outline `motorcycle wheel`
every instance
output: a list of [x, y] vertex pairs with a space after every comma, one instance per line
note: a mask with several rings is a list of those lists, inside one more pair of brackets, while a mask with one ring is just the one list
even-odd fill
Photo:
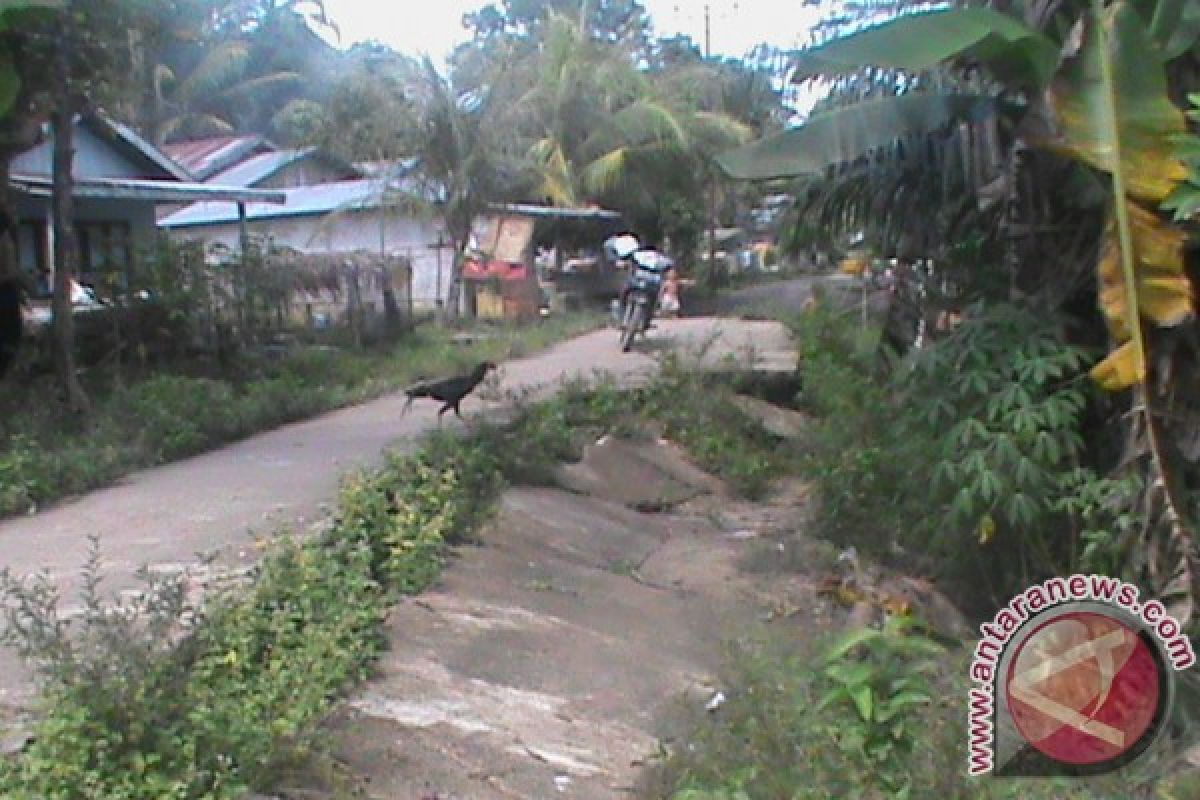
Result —
[[641, 330], [645, 320], [646, 310], [643, 304], [634, 303], [631, 308], [627, 309], [621, 336], [621, 346], [622, 352], [630, 352], [636, 334]]

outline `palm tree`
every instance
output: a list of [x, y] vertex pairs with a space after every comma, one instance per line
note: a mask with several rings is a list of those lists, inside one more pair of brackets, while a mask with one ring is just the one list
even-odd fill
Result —
[[717, 110], [707, 110], [672, 93], [667, 85], [661, 90], [621, 49], [587, 38], [575, 22], [564, 16], [553, 16], [547, 25], [546, 38], [537, 61], [535, 84], [517, 104], [518, 122], [537, 137], [530, 151], [543, 179], [541, 190], [546, 199], [561, 205], [580, 204], [617, 187], [636, 191], [639, 177], [647, 174], [645, 169], [666, 155], [720, 149], [749, 136], [749, 128]]
[[222, 134], [245, 128], [263, 129], [271, 117], [296, 97], [308, 78], [322, 76], [318, 63], [329, 48], [312, 30], [313, 26], [336, 30], [319, 0], [238, 0], [219, 4], [206, 0], [176, 0], [149, 8], [136, 37], [135, 79], [143, 84], [140, 113], [134, 115], [156, 143], [184, 137]]
[[411, 165], [393, 177], [415, 185], [404, 188], [389, 180], [389, 202], [432, 212], [440, 221], [453, 249], [453, 258], [447, 294], [446, 313], [452, 317], [458, 315], [462, 280], [463, 257], [476, 221], [492, 204], [503, 196], [511, 162], [498, 120], [496, 90], [462, 90], [449, 78], [442, 75], [427, 56], [409, 79], [410, 118], [399, 123], [398, 128], [412, 160]]

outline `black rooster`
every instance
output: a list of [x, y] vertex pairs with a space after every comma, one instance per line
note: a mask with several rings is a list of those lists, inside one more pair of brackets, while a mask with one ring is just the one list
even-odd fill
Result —
[[444, 404], [438, 413], [439, 420], [446, 411], [451, 410], [461, 419], [460, 402], [481, 383], [488, 371], [496, 369], [495, 363], [485, 361], [479, 364], [468, 374], [435, 381], [421, 382], [405, 390], [408, 399], [404, 407], [405, 414], [416, 398], [431, 398]]

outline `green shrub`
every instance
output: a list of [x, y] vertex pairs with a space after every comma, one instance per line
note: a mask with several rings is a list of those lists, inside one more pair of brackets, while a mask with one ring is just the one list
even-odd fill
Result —
[[667, 758], [649, 777], [647, 796], [672, 800], [811, 800], [937, 798], [941, 800], [1126, 800], [1162, 782], [1151, 773], [1126, 774], [1085, 784], [1077, 780], [1006, 780], [969, 778], [966, 773], [966, 653], [949, 652], [895, 621], [881, 629], [864, 629], [817, 639], [796, 650], [782, 650], [777, 638], [772, 645], [744, 642], [730, 656], [726, 681], [728, 700], [716, 713], [700, 717], [691, 713]]
[[235, 396], [230, 386], [216, 380], [169, 375], [157, 375], [117, 393], [110, 400], [113, 415], [144, 452], [151, 454], [155, 461], [162, 461], [193, 453], [222, 440], [236, 427], [236, 405]]
[[907, 565], [938, 576], [958, 602], [970, 610], [993, 607], [1030, 582], [1050, 574], [1066, 574], [1085, 563], [1117, 569], [1113, 523], [1128, 529], [1132, 521], [1119, 514], [1118, 494], [1130, 492], [1127, 480], [1102, 476], [1105, 465], [1087, 463], [1097, 457], [1084, 444], [1086, 412], [1094, 397], [1086, 374], [1087, 352], [1066, 343], [1053, 317], [1026, 308], [1002, 305], [970, 308], [959, 328], [900, 361], [884, 359], [874, 347], [865, 347], [853, 321], [821, 312], [794, 322], [802, 344], [803, 400], [818, 417], [807, 463], [819, 496], [818, 533], [839, 544], [852, 543], [876, 557], [891, 559], [905, 552]]
[[51, 470], [39, 448], [30, 438], [21, 434], [16, 434], [10, 438], [7, 450], [0, 453], [0, 514], [22, 512], [36, 505], [37, 500], [49, 493], [52, 477]]

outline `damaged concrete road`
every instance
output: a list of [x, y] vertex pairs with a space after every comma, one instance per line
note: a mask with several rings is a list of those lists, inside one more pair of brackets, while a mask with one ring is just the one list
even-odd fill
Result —
[[[32, 515], [0, 520], [0, 565], [20, 580], [42, 572], [59, 587], [65, 606], [79, 601], [80, 571], [89, 556], [89, 536], [98, 537], [105, 594], [115, 597], [144, 587], [135, 576], [139, 567], [184, 574], [199, 588], [238, 577], [261, 558], [266, 543], [281, 526], [302, 534], [322, 530], [337, 499], [339, 483], [345, 473], [380, 465], [384, 449], [412, 449], [421, 434], [437, 425], [436, 404], [423, 404], [403, 416], [404, 394], [391, 395], [267, 432], [201, 455], [130, 475], [117, 484]], [[761, 370], [794, 370], [796, 354], [785, 329], [777, 323], [714, 319], [664, 320], [633, 353], [621, 354], [615, 330], [601, 330], [569, 340], [536, 355], [503, 363], [498, 390], [545, 397], [563, 380], [591, 377], [596, 371], [608, 374], [625, 386], [644, 382], [656, 369], [655, 356], [672, 350], [692, 364], [691, 353], [704, 351], [697, 359], [710, 369], [728, 359], [747, 367], [752, 356]], [[12, 733], [18, 743], [27, 734], [23, 711], [33, 703], [35, 695], [31, 674], [12, 649], [0, 648], [0, 737]], [[496, 405], [482, 393], [469, 397], [463, 407], [467, 416]], [[213, 555], [211, 564], [197, 554]]]
[[[338, 760], [347, 765], [368, 797], [452, 800], [503, 798], [607, 798], [631, 796], [643, 766], [659, 752], [663, 724], [678, 703], [712, 705], [722, 689], [714, 678], [724, 656], [723, 643], [760, 620], [766, 594], [763, 576], [744, 573], [738, 563], [751, 541], [723, 527], [719, 511], [736, 512], [739, 505], [715, 479], [697, 470], [669, 443], [605, 439], [587, 449], [582, 463], [562, 468], [560, 479], [566, 488], [514, 488], [503, 494], [495, 519], [481, 532], [482, 545], [461, 549], [436, 589], [397, 605], [386, 624], [390, 648], [379, 665], [379, 675], [358, 690], [331, 722]], [[776, 507], [759, 503], [759, 521], [795, 531], [804, 509], [791, 502]], [[667, 509], [654, 514], [636, 508]]]

